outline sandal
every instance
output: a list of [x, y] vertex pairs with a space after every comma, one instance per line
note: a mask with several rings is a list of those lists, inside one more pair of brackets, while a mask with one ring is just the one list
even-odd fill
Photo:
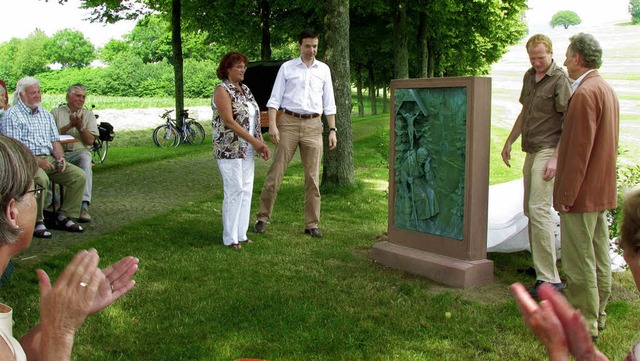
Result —
[[242, 243], [252, 243], [252, 240], [251, 239], [247, 239], [243, 241], [239, 241]]
[[52, 234], [46, 227], [44, 223], [44, 221], [37, 221], [35, 224], [34, 233], [33, 231], [33, 236], [39, 238], [52, 238]]
[[64, 217], [62, 220], [58, 219], [56, 223], [59, 229], [71, 232], [74, 232], [79, 233], [84, 231], [83, 227], [75, 223], [70, 219], [68, 217]]
[[240, 249], [243, 247], [238, 243], [234, 244], [233, 244], [227, 247], [230, 247], [234, 249]]

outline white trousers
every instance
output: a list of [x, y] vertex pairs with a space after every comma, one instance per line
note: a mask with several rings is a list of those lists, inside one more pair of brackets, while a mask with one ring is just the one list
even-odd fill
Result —
[[254, 155], [253, 147], [250, 146], [245, 159], [217, 159], [217, 163], [220, 171], [223, 182], [224, 195], [222, 209], [222, 214], [223, 232], [222, 236], [224, 245], [228, 246], [242, 242], [247, 240], [247, 232], [249, 225], [253, 187], [254, 175]]

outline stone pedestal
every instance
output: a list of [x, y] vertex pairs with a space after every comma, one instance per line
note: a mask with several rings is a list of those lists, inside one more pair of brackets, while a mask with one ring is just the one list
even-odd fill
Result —
[[466, 288], [479, 286], [493, 282], [493, 262], [485, 259], [474, 261], [466, 261], [395, 244], [386, 241], [375, 244], [373, 248], [373, 255], [376, 261], [389, 267], [402, 270], [414, 274], [419, 275], [450, 286], [460, 288]]

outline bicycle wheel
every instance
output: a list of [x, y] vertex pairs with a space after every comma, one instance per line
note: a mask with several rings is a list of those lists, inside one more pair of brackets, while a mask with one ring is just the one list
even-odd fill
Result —
[[199, 145], [203, 143], [205, 137], [205, 133], [204, 129], [201, 124], [197, 123], [195, 120], [188, 120], [185, 124], [184, 131], [186, 140], [191, 144]]
[[178, 146], [180, 143], [180, 138], [177, 131], [173, 128], [166, 124], [158, 127], [154, 130], [153, 137], [154, 143], [159, 147], [163, 147]]
[[92, 150], [92, 159], [94, 163], [103, 163], [106, 158], [106, 157], [108, 150], [108, 141], [104, 141], [100, 139], [96, 139], [94, 142]]

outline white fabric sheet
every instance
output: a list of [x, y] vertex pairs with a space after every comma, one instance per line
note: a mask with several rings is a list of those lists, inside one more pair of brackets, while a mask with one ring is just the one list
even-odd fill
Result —
[[[487, 252], [507, 253], [522, 251], [530, 251], [527, 225], [528, 220], [523, 211], [523, 178], [508, 182], [489, 186], [488, 219]], [[613, 239], [610, 254], [613, 271], [621, 271], [625, 269], [626, 264], [623, 259], [616, 251], [615, 241]], [[558, 213], [552, 209], [552, 219], [556, 225], [554, 231], [556, 238], [557, 257], [561, 258], [561, 249], [559, 219]]]

